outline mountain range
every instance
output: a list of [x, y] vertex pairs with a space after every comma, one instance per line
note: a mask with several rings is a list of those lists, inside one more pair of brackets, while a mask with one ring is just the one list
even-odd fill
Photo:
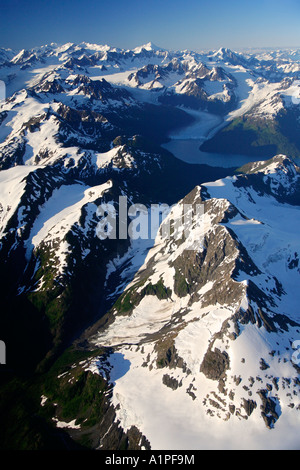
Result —
[[[281, 50], [240, 53], [225, 48], [203, 52], [165, 50], [150, 43], [131, 50], [87, 43], [58, 45], [54, 43], [29, 50], [0, 49], [0, 78], [5, 86], [7, 99], [0, 101], [0, 260], [2, 310], [0, 338], [6, 345], [6, 364], [1, 364], [1, 445], [3, 449], [87, 449], [110, 450], [165, 449], [299, 449], [297, 437], [300, 417], [298, 348], [300, 344], [299, 294], [299, 228], [300, 182], [299, 98], [300, 50]], [[165, 144], [196, 128], [208, 162], [191, 164], [181, 160], [167, 150]], [[233, 166], [224, 164], [231, 154], [247, 157], [248, 164]], [[165, 209], [149, 235], [149, 222], [160, 209]], [[222, 154], [218, 165], [210, 165], [209, 155]], [[124, 222], [121, 216], [125, 199], [130, 209]], [[127, 236], [138, 213], [135, 237]], [[125, 228], [126, 236], [109, 236], [109, 230], [124, 234]], [[183, 214], [188, 218], [188, 230], [185, 234]], [[99, 231], [109, 219], [105, 233]]]

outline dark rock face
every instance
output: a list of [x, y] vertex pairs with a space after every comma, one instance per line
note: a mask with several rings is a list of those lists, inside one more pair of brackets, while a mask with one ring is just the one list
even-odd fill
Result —
[[246, 412], [247, 416], [250, 416], [255, 408], [257, 407], [257, 403], [253, 400], [248, 399], [250, 400], [243, 399], [243, 406]]
[[227, 369], [229, 369], [230, 360], [228, 354], [224, 351], [223, 353], [218, 349], [216, 347], [214, 351], [208, 350], [204, 357], [204, 359], [200, 367], [200, 372], [203, 372], [206, 377], [213, 380], [219, 380], [223, 378], [225, 374]]
[[279, 399], [275, 397], [272, 397], [268, 396], [268, 390], [263, 389], [258, 392], [257, 392], [261, 399], [262, 403], [260, 409], [261, 407], [261, 416], [262, 416], [267, 427], [271, 429], [275, 426], [274, 425], [278, 419], [280, 414], [279, 409], [280, 405], [279, 404]]
[[182, 385], [181, 384], [176, 378], [172, 377], [167, 374], [164, 374], [163, 379], [162, 377], [162, 382], [168, 387], [174, 390], [175, 390]]
[[157, 366], [158, 368], [169, 367], [170, 369], [175, 368], [182, 368], [184, 372], [185, 370], [186, 372], [186, 366], [182, 358], [178, 356], [178, 354], [174, 344], [172, 345], [167, 349], [165, 349], [165, 344], [168, 345], [167, 341], [164, 345], [163, 341], [161, 345], [157, 345]]

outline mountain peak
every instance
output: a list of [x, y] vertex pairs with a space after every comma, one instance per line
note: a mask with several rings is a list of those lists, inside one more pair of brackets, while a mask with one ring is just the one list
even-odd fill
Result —
[[293, 175], [299, 172], [299, 168], [292, 159], [287, 156], [282, 154], [279, 154], [268, 160], [255, 162], [247, 164], [240, 169], [242, 172], [250, 174], [251, 173], [261, 173], [269, 174], [274, 173], [280, 170], [287, 172], [292, 172]]
[[228, 48], [222, 47], [218, 49], [213, 55], [220, 55], [229, 54], [233, 52]]
[[158, 51], [162, 51], [165, 50], [161, 48], [153, 43], [154, 42], [149, 41], [149, 42], [141, 46], [139, 46], [133, 49], [133, 50], [135, 53], [139, 53], [143, 51], [143, 50], [150, 51], [154, 51], [154, 52]]

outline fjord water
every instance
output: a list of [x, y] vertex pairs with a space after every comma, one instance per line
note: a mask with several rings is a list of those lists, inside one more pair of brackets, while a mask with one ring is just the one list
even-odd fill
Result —
[[[271, 156], [261, 156], [261, 157], [238, 154], [223, 154], [204, 152], [199, 149], [204, 141], [210, 138], [222, 128], [228, 125], [228, 121], [224, 120], [222, 117], [205, 112], [192, 110], [183, 108], [186, 112], [194, 117], [195, 121], [189, 126], [181, 129], [169, 135], [170, 140], [161, 146], [169, 151], [177, 158], [187, 163], [194, 164], [205, 164], [213, 167], [234, 168], [238, 168], [250, 162], [268, 160]], [[299, 165], [299, 159], [295, 162]]]
[[243, 155], [225, 154], [219, 154], [203, 152], [199, 149], [204, 140], [202, 139], [172, 139], [167, 143], [162, 145], [165, 149], [169, 151], [177, 158], [191, 164], [206, 164], [210, 166], [234, 168], [239, 167], [249, 162], [269, 159], [271, 157], [256, 157]]

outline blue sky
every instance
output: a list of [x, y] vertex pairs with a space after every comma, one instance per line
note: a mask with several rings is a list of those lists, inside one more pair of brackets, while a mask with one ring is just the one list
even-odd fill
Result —
[[0, 0], [0, 47], [8, 47], [17, 49], [28, 48], [54, 42], [61, 43], [72, 42], [78, 43], [83, 41], [125, 48], [132, 48], [150, 41], [159, 46], [170, 49], [192, 49], [196, 51], [204, 49], [215, 49], [222, 46], [234, 49], [249, 47], [289, 47], [300, 46], [300, 0], [294, 0], [169, 0], [54, 0]]

